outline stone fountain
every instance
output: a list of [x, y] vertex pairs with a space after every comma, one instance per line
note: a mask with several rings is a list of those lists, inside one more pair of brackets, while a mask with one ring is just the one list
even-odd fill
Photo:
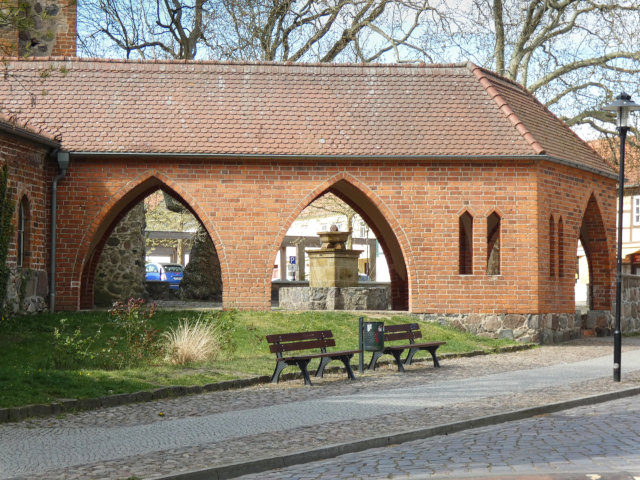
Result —
[[308, 251], [310, 267], [309, 287], [314, 288], [337, 287], [358, 287], [358, 259], [362, 251], [360, 250], [346, 249], [345, 244], [349, 236], [349, 232], [339, 232], [336, 227], [330, 231], [318, 232], [322, 245], [319, 250]]
[[358, 259], [362, 251], [345, 248], [345, 244], [350, 232], [341, 232], [333, 225], [331, 230], [318, 233], [322, 244], [320, 249], [307, 251], [310, 263], [309, 282], [309, 287], [284, 287], [279, 290], [279, 307], [286, 310], [388, 310], [390, 303], [390, 292], [388, 287], [378, 286], [364, 286], [358, 284]]

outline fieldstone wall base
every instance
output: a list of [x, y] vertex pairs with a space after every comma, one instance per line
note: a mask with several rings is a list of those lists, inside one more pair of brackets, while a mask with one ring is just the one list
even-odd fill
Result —
[[429, 321], [451, 326], [465, 332], [490, 338], [506, 338], [524, 343], [555, 344], [581, 337], [581, 323], [575, 314], [553, 314], [414, 314], [414, 316], [424, 321]]
[[47, 299], [49, 291], [48, 278], [47, 272], [25, 268], [16, 268], [14, 267], [10, 269], [6, 300], [3, 308], [11, 314], [34, 314], [44, 312], [48, 310], [48, 306]]
[[94, 287], [94, 305], [102, 307], [109, 307], [116, 301], [124, 301], [130, 298], [147, 298], [148, 296], [145, 290], [145, 219], [144, 204], [140, 202], [120, 221], [106, 242], [99, 261], [96, 271]]
[[220, 262], [214, 245], [206, 230], [200, 225], [193, 239], [193, 243], [190, 255], [190, 260], [184, 271], [184, 275], [180, 285], [180, 297], [185, 300], [196, 300], [221, 301], [222, 297], [222, 280]]
[[[621, 322], [621, 329], [622, 333], [627, 334], [640, 332], [640, 276], [636, 275], [623, 275], [622, 282], [622, 299]], [[615, 312], [615, 302], [611, 312], [603, 312], [608, 314], [610, 318], [609, 327], [612, 332], [615, 328], [615, 318], [613, 312]]]
[[285, 310], [389, 310], [391, 303], [390, 287], [386, 286], [374, 287], [282, 287], [279, 291], [279, 307]]
[[[602, 336], [607, 336], [612, 335], [615, 328], [615, 318], [611, 311], [601, 311], [591, 310], [580, 316], [581, 325], [583, 330], [590, 332], [591, 335]], [[625, 324], [625, 319], [621, 318], [621, 323]]]

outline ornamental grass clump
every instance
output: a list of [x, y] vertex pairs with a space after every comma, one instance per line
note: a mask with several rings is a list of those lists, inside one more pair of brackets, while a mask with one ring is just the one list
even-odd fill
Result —
[[181, 365], [215, 359], [220, 350], [220, 345], [217, 337], [215, 325], [208, 322], [203, 322], [200, 318], [194, 323], [185, 319], [181, 320], [177, 328], [173, 328], [163, 334], [166, 340], [167, 358], [170, 362], [177, 365]]

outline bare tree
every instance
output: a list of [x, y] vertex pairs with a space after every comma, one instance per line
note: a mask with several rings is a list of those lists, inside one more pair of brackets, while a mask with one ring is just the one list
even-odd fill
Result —
[[206, 0], [81, 0], [78, 11], [79, 45], [81, 52], [89, 56], [106, 56], [110, 55], [143, 58], [194, 59], [208, 29], [207, 22], [210, 14]]
[[432, 24], [432, 33], [423, 37], [422, 48], [431, 52], [430, 57], [440, 61], [463, 60], [469, 59], [525, 86], [570, 126], [588, 125], [603, 133], [612, 133], [611, 116], [601, 111], [602, 104], [624, 89], [632, 94], [640, 93], [637, 76], [640, 71], [640, 37], [637, 33], [640, 22], [640, 2], [636, 0], [532, 0], [525, 2], [518, 0], [474, 0], [469, 6], [445, 16], [448, 20]]
[[352, 248], [352, 242], [353, 228], [354, 224], [357, 219], [361, 220], [359, 215], [347, 204], [331, 193], [328, 193], [319, 198], [306, 207], [304, 211], [300, 214], [299, 219], [314, 218], [328, 218], [333, 217], [344, 218], [347, 231], [349, 235], [347, 242], [347, 248]]
[[89, 56], [122, 55], [143, 58], [207, 58], [227, 60], [329, 61], [340, 60], [374, 61], [390, 53], [396, 62], [405, 60], [404, 49], [420, 50], [411, 41], [428, 12], [434, 11], [428, 4], [427, 0], [137, 0], [80, 0], [79, 16], [80, 46], [82, 53]]

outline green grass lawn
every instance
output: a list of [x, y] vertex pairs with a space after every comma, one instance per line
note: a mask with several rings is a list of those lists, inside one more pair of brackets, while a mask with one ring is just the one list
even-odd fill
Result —
[[[65, 398], [91, 398], [120, 393], [134, 392], [172, 385], [201, 385], [225, 380], [272, 374], [275, 355], [269, 353], [266, 334], [326, 329], [332, 330], [337, 342], [336, 349], [357, 349], [358, 339], [357, 328], [359, 315], [339, 312], [313, 312], [297, 313], [275, 312], [224, 312], [233, 317], [232, 347], [223, 350], [216, 360], [187, 366], [173, 366], [159, 358], [145, 366], [115, 370], [102, 368], [88, 356], [85, 360], [62, 367], [54, 349], [54, 330], [64, 318], [71, 329], [80, 328], [83, 336], [93, 334], [101, 328], [100, 340], [93, 348], [103, 348], [112, 332], [109, 313], [96, 311], [51, 314], [3, 319], [0, 323], [0, 407], [7, 407], [50, 402]], [[454, 329], [419, 321], [425, 341], [435, 340], [448, 342], [439, 349], [439, 353], [461, 353], [481, 350], [492, 351], [498, 347], [516, 343], [506, 340], [495, 340], [464, 334]], [[161, 332], [177, 325], [180, 319], [197, 319], [203, 312], [191, 311], [158, 311], [151, 320], [153, 328]], [[387, 324], [417, 322], [413, 317], [394, 316], [387, 318], [373, 318], [368, 320], [383, 321]], [[421, 352], [418, 356], [430, 357], [427, 352]], [[292, 368], [285, 371], [296, 371]]]

